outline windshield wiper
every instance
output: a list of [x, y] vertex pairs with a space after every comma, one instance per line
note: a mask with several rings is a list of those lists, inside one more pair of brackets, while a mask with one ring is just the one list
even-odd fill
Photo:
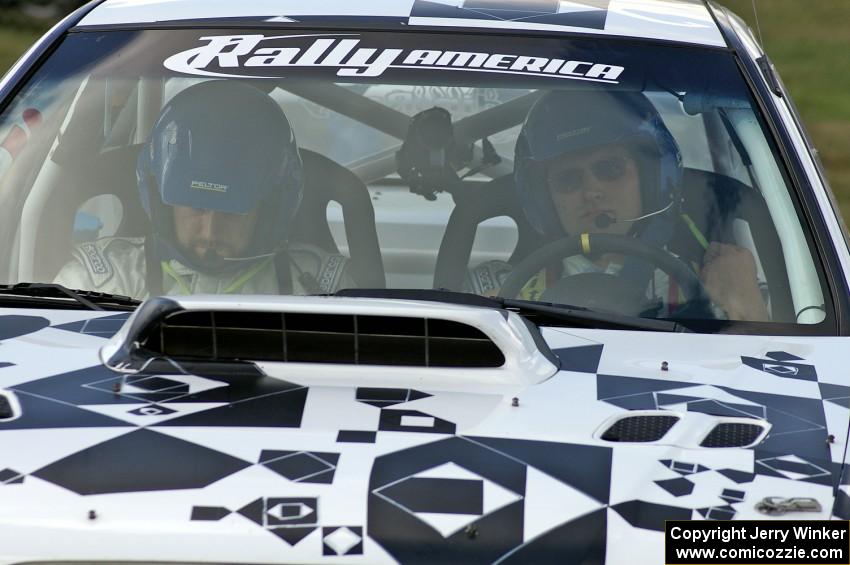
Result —
[[514, 299], [494, 298], [506, 309], [515, 311], [528, 318], [535, 318], [540, 317], [543, 321], [547, 320], [565, 322], [581, 327], [604, 329], [631, 329], [664, 332], [689, 332], [693, 331], [675, 321], [636, 317], [591, 310], [583, 307], [549, 303], [545, 303]]
[[674, 321], [635, 317], [618, 314], [595, 311], [583, 307], [495, 297], [485, 297], [467, 293], [444, 290], [390, 289], [343, 289], [333, 294], [333, 296], [375, 298], [389, 298], [440, 302], [512, 310], [533, 322], [543, 324], [555, 322], [566, 323], [574, 327], [581, 327], [601, 329], [629, 329], [664, 332], [690, 332], [691, 330]]
[[73, 290], [58, 284], [48, 283], [19, 283], [12, 285], [0, 285], [0, 303], [19, 302], [11, 297], [21, 297], [27, 302], [35, 302], [39, 305], [57, 305], [56, 299], [69, 299], [91, 310], [101, 311], [108, 310], [133, 310], [142, 302], [126, 296], [82, 290]]

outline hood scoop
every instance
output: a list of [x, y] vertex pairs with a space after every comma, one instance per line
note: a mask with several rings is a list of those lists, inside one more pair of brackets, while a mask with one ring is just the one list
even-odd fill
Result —
[[635, 411], [613, 417], [601, 426], [596, 436], [605, 442], [671, 445], [686, 448], [752, 448], [765, 439], [771, 427], [770, 423], [762, 420], [746, 418], [731, 418], [693, 412], [682, 413], [663, 411]]
[[143, 304], [101, 353], [104, 363], [112, 369], [127, 373], [157, 373], [190, 372], [199, 366], [223, 373], [238, 371], [238, 365], [273, 364], [360, 367], [402, 367], [410, 370], [499, 373], [498, 381], [531, 384], [551, 376], [557, 369], [557, 358], [548, 348], [536, 328], [514, 313], [492, 308], [392, 299], [325, 297], [194, 297], [153, 298]]
[[0, 390], [0, 422], [7, 422], [16, 419], [22, 415], [20, 403], [14, 392], [4, 390]]
[[153, 354], [177, 358], [199, 357], [207, 360], [238, 361], [247, 359], [255, 361], [434, 367], [496, 368], [505, 364], [505, 356], [492, 340], [476, 327], [456, 321], [415, 317], [283, 312], [241, 312], [208, 310], [178, 312], [162, 319], [142, 345]]

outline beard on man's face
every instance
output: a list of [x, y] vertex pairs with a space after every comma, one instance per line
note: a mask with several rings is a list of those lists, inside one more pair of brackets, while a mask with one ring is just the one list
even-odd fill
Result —
[[210, 242], [205, 240], [193, 239], [186, 250], [200, 265], [211, 268], [218, 268], [224, 265], [228, 258], [233, 258], [235, 254], [230, 245], [219, 243], [221, 242]]

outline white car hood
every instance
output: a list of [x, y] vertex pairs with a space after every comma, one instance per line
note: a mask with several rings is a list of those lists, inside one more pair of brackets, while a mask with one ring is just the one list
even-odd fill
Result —
[[[45, 560], [282, 563], [355, 563], [516, 562], [659, 563], [663, 559], [663, 520], [764, 518], [754, 507], [764, 497], [813, 497], [823, 512], [789, 516], [796, 518], [850, 517], [850, 501], [840, 484], [849, 418], [850, 390], [839, 359], [846, 350], [846, 338], [725, 336], [544, 328], [543, 337], [562, 362], [558, 374], [531, 385], [483, 384], [400, 386], [389, 373], [368, 385], [289, 380], [284, 369], [244, 387], [202, 375], [150, 376], [114, 389], [122, 377], [102, 365], [97, 353], [127, 318], [124, 314], [16, 310], [0, 316], [0, 387], [20, 410], [18, 417], [0, 422], [0, 563]], [[635, 410], [664, 411], [698, 424], [655, 443], [606, 442], [599, 436], [611, 419]], [[742, 417], [766, 421], [771, 433], [755, 448], [699, 448], [706, 420]]]

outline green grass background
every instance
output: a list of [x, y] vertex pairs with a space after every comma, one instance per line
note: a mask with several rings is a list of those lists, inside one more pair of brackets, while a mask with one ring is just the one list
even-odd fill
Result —
[[[850, 0], [755, 0], [758, 11], [758, 27], [753, 10], [753, 0], [720, 0], [720, 2], [744, 18], [754, 30], [760, 29], [765, 49], [777, 67], [797, 106], [821, 156], [846, 221], [850, 224], [850, 22]], [[18, 21], [0, 18], [0, 69], [7, 69], [39, 35], [38, 25], [28, 29]]]
[[746, 20], [756, 33], [761, 29], [762, 43], [768, 55], [776, 66], [797, 107], [821, 157], [846, 222], [850, 223], [850, 22], [850, 0], [756, 0], [758, 27], [754, 13], [752, 0], [720, 0], [723, 4]]
[[3, 72], [11, 66], [38, 37], [40, 34], [34, 31], [0, 27], [0, 68]]

